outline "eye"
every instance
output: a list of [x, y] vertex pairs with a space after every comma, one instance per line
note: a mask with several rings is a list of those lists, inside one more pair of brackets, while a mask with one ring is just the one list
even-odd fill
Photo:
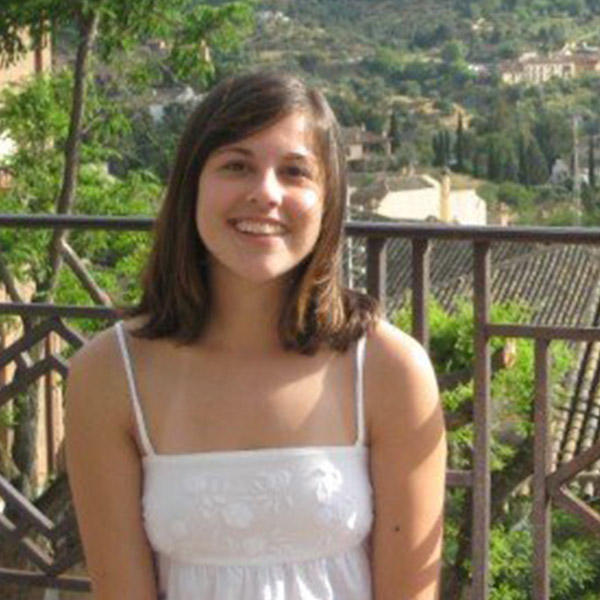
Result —
[[244, 161], [238, 160], [233, 160], [225, 163], [221, 168], [222, 170], [233, 173], [243, 173], [249, 169], [248, 165]]
[[312, 171], [308, 168], [297, 165], [290, 165], [285, 168], [285, 174], [293, 178], [308, 179], [313, 179]]

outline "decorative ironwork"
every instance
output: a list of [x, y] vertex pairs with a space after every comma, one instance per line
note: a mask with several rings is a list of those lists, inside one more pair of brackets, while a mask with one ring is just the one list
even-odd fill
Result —
[[[600, 342], [600, 329], [593, 327], [556, 327], [545, 325], [491, 324], [489, 320], [491, 265], [490, 250], [495, 242], [579, 244], [600, 245], [600, 231], [580, 228], [498, 227], [467, 227], [428, 224], [348, 223], [345, 229], [350, 236], [366, 238], [367, 288], [373, 294], [385, 302], [386, 288], [386, 247], [389, 240], [400, 237], [410, 240], [412, 247], [412, 279], [413, 333], [425, 346], [428, 341], [427, 305], [430, 275], [430, 244], [436, 240], [459, 240], [473, 243], [473, 287], [475, 311], [475, 360], [473, 372], [475, 384], [474, 414], [475, 444], [472, 470], [448, 471], [447, 482], [450, 487], [466, 487], [472, 490], [472, 514], [473, 574], [471, 597], [481, 600], [488, 599], [489, 540], [491, 491], [490, 486], [490, 381], [492, 365], [489, 347], [490, 339], [495, 336], [534, 339], [536, 346], [535, 437], [533, 482], [534, 564], [533, 595], [536, 600], [548, 600], [549, 594], [550, 509], [553, 504], [577, 516], [595, 533], [600, 534], [600, 515], [568, 489], [569, 482], [592, 476], [584, 471], [600, 459], [600, 439], [568, 462], [552, 469], [550, 458], [551, 438], [550, 427], [549, 346], [554, 339]], [[68, 509], [56, 524], [6, 480], [0, 476], [0, 496], [5, 502], [4, 511], [0, 512], [0, 533], [11, 540], [36, 571], [0, 567], [0, 582], [78, 590], [89, 590], [89, 582], [84, 578], [64, 576], [65, 571], [82, 558], [72, 509]], [[115, 311], [107, 307], [71, 307], [35, 304], [0, 303], [0, 313], [34, 319], [38, 322], [0, 353], [0, 370], [13, 362], [16, 366], [14, 379], [0, 388], [0, 406], [44, 375], [54, 371], [65, 377], [69, 366], [61, 355], [51, 354], [36, 362], [31, 359], [31, 349], [53, 333], [74, 348], [85, 342], [83, 336], [65, 324], [63, 318], [76, 317], [115, 319]], [[152, 219], [136, 218], [0, 215], [0, 227], [28, 227], [119, 230], [151, 230]], [[64, 475], [60, 483], [67, 485]]]

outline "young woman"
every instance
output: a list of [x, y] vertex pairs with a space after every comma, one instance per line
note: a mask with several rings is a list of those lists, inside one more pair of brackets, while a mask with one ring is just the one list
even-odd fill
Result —
[[346, 187], [344, 159], [335, 118], [323, 96], [292, 77], [257, 72], [218, 84], [193, 113], [183, 134], [165, 200], [157, 221], [156, 238], [144, 280], [142, 300], [127, 319], [99, 335], [72, 359], [67, 396], [67, 453], [69, 474], [95, 600], [427, 600], [438, 597], [443, 514], [445, 443], [443, 421], [435, 379], [427, 355], [415, 341], [380, 318], [371, 298], [342, 288], [340, 254]]

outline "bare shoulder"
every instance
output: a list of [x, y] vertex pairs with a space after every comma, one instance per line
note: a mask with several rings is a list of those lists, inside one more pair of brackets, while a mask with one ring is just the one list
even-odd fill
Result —
[[77, 420], [116, 419], [126, 424], [128, 418], [127, 391], [124, 366], [114, 326], [97, 334], [73, 355], [69, 362], [69, 374], [67, 380], [67, 391], [66, 398], [67, 420]]
[[140, 453], [133, 431], [126, 373], [115, 328], [111, 327], [95, 336], [72, 358], [67, 382], [65, 435], [67, 468], [88, 569], [96, 598], [155, 598], [156, 594], [151, 554], [143, 527], [140, 494], [143, 473]]
[[106, 374], [107, 369], [111, 370], [119, 364], [120, 358], [120, 354], [115, 327], [111, 327], [95, 335], [95, 336], [85, 343], [71, 358], [69, 362], [69, 379], [81, 376], [88, 378], [94, 378], [99, 375]]
[[385, 434], [386, 430], [397, 426], [398, 420], [402, 421], [404, 431], [410, 430], [412, 424], [416, 429], [435, 412], [440, 413], [439, 394], [435, 374], [429, 356], [421, 344], [409, 335], [386, 321], [380, 320], [368, 339], [365, 372], [367, 394], [372, 399], [371, 410], [372, 437]]
[[[122, 354], [119, 347], [116, 326], [111, 326], [97, 334], [91, 339], [74, 354], [70, 361], [70, 376], [84, 373], [88, 378], [97, 375], [105, 378], [108, 373], [117, 374], [124, 370]], [[143, 321], [139, 318], [133, 318], [123, 323], [123, 327], [127, 332], [138, 327]], [[133, 339], [128, 335], [128, 347]], [[104, 384], [111, 383], [104, 378]], [[140, 342], [136, 339], [136, 345]]]
[[399, 370], [406, 374], [412, 371], [419, 370], [430, 371], [431, 363], [425, 350], [419, 342], [409, 335], [385, 320], [379, 320], [368, 340], [373, 365], [377, 368]]

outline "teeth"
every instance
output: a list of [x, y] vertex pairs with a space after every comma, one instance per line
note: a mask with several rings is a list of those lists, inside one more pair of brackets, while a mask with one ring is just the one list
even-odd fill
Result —
[[247, 220], [239, 221], [234, 223], [234, 227], [239, 231], [249, 233], [267, 235], [275, 235], [285, 233], [285, 229], [281, 225], [269, 223]]

